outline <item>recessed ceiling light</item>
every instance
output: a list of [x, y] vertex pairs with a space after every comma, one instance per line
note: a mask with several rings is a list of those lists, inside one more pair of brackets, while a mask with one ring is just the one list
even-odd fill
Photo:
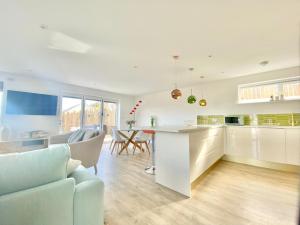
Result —
[[204, 76], [200, 76], [201, 79], [206, 78]]
[[212, 55], [208, 55], [209, 58], [212, 58]]
[[40, 27], [42, 29], [47, 30], [48, 29], [48, 25], [45, 24], [41, 24]]
[[192, 67], [190, 67], [189, 70], [192, 71], [195, 69]]
[[266, 60], [265, 61], [261, 61], [259, 64], [262, 66], [265, 66], [270, 62]]
[[136, 65], [132, 67], [135, 69], [137, 69], [139, 67]]

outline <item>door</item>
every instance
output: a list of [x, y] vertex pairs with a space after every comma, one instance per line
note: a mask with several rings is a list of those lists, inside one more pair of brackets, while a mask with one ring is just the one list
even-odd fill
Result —
[[84, 107], [83, 126], [85, 128], [89, 128], [96, 129], [100, 130], [101, 124], [101, 115], [102, 107], [101, 100], [97, 100], [85, 98], [84, 103]]
[[117, 117], [118, 113], [118, 103], [110, 101], [104, 101], [103, 104], [103, 117], [102, 122], [103, 120], [103, 125], [106, 125], [107, 129], [107, 135], [106, 140], [111, 139], [112, 131], [112, 129], [118, 125]]
[[61, 108], [62, 110], [61, 117], [62, 115], [61, 122], [61, 127], [63, 132], [75, 131], [81, 127], [82, 107], [82, 100], [81, 98], [71, 97], [62, 97], [62, 104]]

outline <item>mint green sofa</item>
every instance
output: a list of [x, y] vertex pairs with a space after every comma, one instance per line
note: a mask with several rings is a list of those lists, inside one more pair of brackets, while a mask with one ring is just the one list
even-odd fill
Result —
[[103, 204], [104, 184], [99, 178], [91, 174], [83, 167], [77, 169], [67, 178], [67, 163], [70, 157], [70, 151], [68, 145], [56, 145], [47, 149], [37, 150], [29, 152], [8, 154], [4, 154], [0, 155], [0, 225], [104, 225]]

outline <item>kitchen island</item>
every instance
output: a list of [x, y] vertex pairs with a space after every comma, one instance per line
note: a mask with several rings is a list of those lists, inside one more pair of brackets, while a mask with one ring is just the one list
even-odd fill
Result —
[[151, 130], [155, 131], [155, 167], [156, 165], [155, 174], [155, 181], [160, 184], [182, 194], [188, 197], [191, 197], [192, 183], [224, 155], [224, 127], [216, 125], [209, 125], [207, 126], [173, 127], [165, 127], [149, 128], [151, 127], [137, 128], [143, 130]]

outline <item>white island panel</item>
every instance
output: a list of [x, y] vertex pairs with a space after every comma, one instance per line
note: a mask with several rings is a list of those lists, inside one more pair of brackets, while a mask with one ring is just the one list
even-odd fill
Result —
[[173, 190], [183, 194], [189, 197], [191, 196], [190, 180], [189, 145], [189, 133], [161, 132], [157, 132], [155, 144], [156, 144], [156, 153], [155, 157], [156, 167], [156, 176], [155, 178], [156, 182]]

